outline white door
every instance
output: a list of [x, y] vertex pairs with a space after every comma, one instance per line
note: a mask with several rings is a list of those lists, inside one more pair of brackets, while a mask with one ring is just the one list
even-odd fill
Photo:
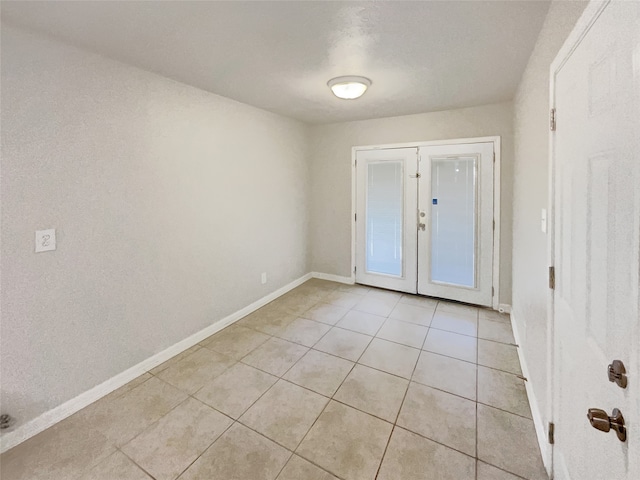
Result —
[[[553, 385], [555, 436], [553, 466], [555, 479], [591, 480], [640, 480], [640, 409], [639, 306], [640, 158], [640, 2], [617, 2], [589, 5], [552, 66], [552, 103], [556, 109], [556, 131], [552, 133], [554, 229], [552, 257], [555, 267], [555, 287], [552, 304], [554, 332]], [[591, 427], [588, 410], [596, 408], [611, 416], [614, 409], [619, 409], [626, 425], [626, 440], [612, 430], [607, 433]], [[628, 382], [625, 389], [608, 379], [608, 366], [615, 360], [621, 360], [626, 368]], [[606, 418], [598, 420], [602, 412], [592, 411], [592, 418], [606, 429], [610, 425]]]
[[418, 238], [418, 293], [431, 296], [486, 306], [492, 306], [493, 266], [493, 182], [494, 142], [455, 144], [420, 147], [419, 211], [420, 227]]
[[416, 293], [417, 259], [416, 239], [417, 231], [417, 148], [395, 148], [391, 149], [364, 150], [356, 152], [356, 282], [409, 293]]

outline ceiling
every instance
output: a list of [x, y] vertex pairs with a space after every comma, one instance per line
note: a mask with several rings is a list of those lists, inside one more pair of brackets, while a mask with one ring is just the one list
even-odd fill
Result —
[[[310, 123], [325, 123], [411, 114], [472, 106], [510, 100], [514, 94], [548, 9], [549, 1], [379, 1], [357, 2], [320, 1], [48, 1], [42, 2], [2, 1], [2, 20], [47, 34], [115, 59], [235, 100]], [[374, 82], [362, 99], [348, 101], [334, 98], [326, 84], [329, 79], [343, 75], [363, 75]]]

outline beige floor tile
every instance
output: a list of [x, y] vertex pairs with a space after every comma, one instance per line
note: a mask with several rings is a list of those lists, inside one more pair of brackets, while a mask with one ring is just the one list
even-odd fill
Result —
[[101, 462], [79, 478], [79, 480], [153, 480], [149, 476], [125, 455], [119, 451], [117, 451]]
[[290, 450], [294, 450], [311, 427], [330, 399], [283, 380], [279, 381], [253, 405], [246, 412], [238, 421], [255, 430]]
[[402, 293], [381, 288], [371, 287], [366, 294], [367, 296], [381, 298], [398, 301], [402, 296]]
[[531, 480], [547, 480], [547, 476], [542, 463], [533, 421], [510, 413], [480, 404], [479, 403], [477, 412], [478, 418], [478, 459], [499, 467], [499, 468]]
[[387, 318], [355, 310], [350, 310], [335, 326], [373, 336], [380, 328]]
[[359, 363], [395, 375], [410, 379], [419, 356], [420, 350], [377, 338], [375, 338], [368, 347], [358, 362]]
[[468, 305], [445, 301], [440, 301], [437, 306], [436, 313], [441, 312], [447, 312], [455, 314], [462, 316], [466, 316], [478, 319], [478, 314], [479, 308], [474, 306]]
[[193, 395], [205, 403], [233, 418], [237, 419], [262, 395], [276, 382], [278, 378], [255, 368], [241, 363], [237, 363]]
[[157, 377], [173, 385], [190, 394], [194, 393], [235, 363], [233, 359], [221, 354], [207, 348], [201, 348], [194, 353], [184, 358], [175, 364], [159, 373]]
[[400, 303], [404, 303], [425, 308], [429, 308], [434, 312], [439, 301], [437, 299], [433, 298], [416, 295], [405, 294], [400, 298]]
[[430, 307], [417, 306], [415, 305], [399, 302], [389, 315], [390, 318], [424, 326], [429, 326], [432, 320], [434, 309]]
[[323, 299], [323, 303], [327, 303], [349, 309], [353, 307], [364, 298], [362, 295], [340, 291], [333, 291]]
[[311, 297], [315, 300], [321, 301], [325, 297], [332, 291], [336, 290], [336, 287], [328, 288], [319, 286], [315, 286], [304, 284], [296, 288], [291, 292], [298, 294], [305, 295]]
[[180, 476], [179, 480], [202, 480], [206, 479], [237, 480], [274, 480], [289, 458], [291, 453], [282, 447], [255, 432], [240, 424], [236, 423], [231, 427], [200, 457]]
[[531, 419], [531, 414], [525, 387], [524, 381], [512, 374], [480, 366], [478, 368], [478, 401]]
[[515, 344], [515, 340], [513, 334], [512, 329], [510, 324], [505, 322], [485, 319], [481, 318], [479, 321], [478, 334], [479, 338], [510, 344]]
[[188, 356], [194, 353], [202, 347], [199, 345], [195, 345], [174, 356], [168, 360], [161, 364], [150, 370], [149, 371], [150, 374], [156, 375], [177, 363]]
[[340, 328], [334, 327], [312, 348], [344, 358], [348, 360], [355, 361], [359, 358], [371, 341], [372, 337], [359, 333]]
[[277, 478], [277, 480], [338, 480], [335, 476], [327, 472], [296, 455], [293, 455], [285, 467]]
[[522, 374], [516, 346], [480, 339], [478, 341], [478, 364], [517, 374]]
[[270, 303], [270, 306], [277, 308], [285, 312], [298, 316], [314, 306], [322, 299], [323, 300], [329, 297], [332, 293], [320, 296], [309, 296], [304, 294], [300, 294], [296, 292], [290, 292]]
[[379, 480], [475, 480], [475, 459], [400, 428], [395, 427], [391, 440], [377, 478]]
[[281, 376], [303, 356], [309, 349], [303, 346], [284, 340], [277, 338], [272, 338], [266, 342], [251, 353], [243, 358], [242, 362], [257, 368], [273, 375]]
[[336, 282], [331, 281], [317, 278], [311, 278], [301, 285], [301, 286], [318, 288], [331, 291], [336, 289], [343, 284]]
[[399, 298], [388, 297], [376, 295], [372, 295], [370, 292], [359, 301], [353, 308], [355, 310], [373, 314], [384, 317], [388, 317], [398, 302]]
[[398, 420], [398, 425], [406, 429], [467, 454], [475, 457], [476, 449], [476, 402], [412, 382], [405, 398]]
[[388, 421], [394, 423], [400, 409], [408, 384], [408, 380], [360, 365], [356, 365], [335, 395], [334, 399], [353, 407]]
[[269, 335], [275, 335], [297, 318], [293, 313], [286, 312], [279, 308], [268, 305], [259, 309], [238, 321], [236, 325], [253, 329]]
[[349, 311], [347, 308], [326, 303], [319, 303], [301, 315], [302, 317], [328, 324], [334, 325]]
[[124, 385], [105, 396], [103, 399], [115, 399], [127, 393], [151, 378], [152, 378], [151, 372], [147, 372]]
[[76, 414], [18, 445], [0, 456], [0, 478], [8, 480], [52, 480], [72, 478], [76, 478], [81, 474], [111, 455], [115, 450], [107, 437], [98, 431], [91, 428]]
[[478, 330], [478, 323], [477, 318], [469, 316], [462, 315], [458, 313], [453, 313], [445, 311], [437, 312], [436, 310], [430, 327], [442, 330], [471, 336], [477, 336]]
[[298, 318], [282, 330], [276, 335], [279, 337], [308, 347], [312, 346], [330, 330], [331, 326], [315, 321], [302, 318]]
[[504, 314], [491, 309], [483, 308], [479, 308], [479, 312], [478, 319], [485, 319], [494, 321], [498, 321], [510, 324], [511, 322], [510, 315], [505, 313]]
[[188, 397], [183, 391], [155, 377], [145, 382], [124, 395], [114, 400], [102, 399], [87, 407], [76, 414], [77, 418], [102, 433], [118, 446], [125, 444], [163, 416]]
[[200, 343], [204, 346], [236, 360], [239, 360], [265, 342], [271, 337], [263, 333], [237, 325], [233, 325]]
[[391, 424], [332, 400], [320, 416], [297, 450], [298, 454], [336, 475], [347, 480], [370, 480], [374, 478], [384, 452], [392, 428]]
[[415, 348], [421, 348], [423, 344], [428, 331], [428, 327], [389, 318], [377, 333], [376, 337]]
[[309, 350], [283, 377], [284, 379], [329, 397], [333, 395], [354, 366], [353, 362], [315, 350]]
[[233, 423], [231, 419], [198, 401], [193, 398], [189, 398], [183, 402], [127, 444], [120, 448], [124, 453], [153, 476], [157, 480], [173, 480], [195, 460]]
[[477, 460], [477, 480], [520, 480], [521, 477], [517, 477], [509, 473], [499, 469], [493, 466]]
[[452, 357], [474, 363], [476, 363], [477, 355], [477, 338], [469, 336], [432, 328], [430, 329], [422, 349], [435, 353]]
[[361, 285], [351, 285], [343, 284], [337, 287], [339, 291], [351, 293], [363, 295], [367, 294], [371, 289], [372, 288]]
[[474, 400], [476, 399], [476, 365], [456, 359], [424, 351], [420, 355], [412, 380], [413, 381]]

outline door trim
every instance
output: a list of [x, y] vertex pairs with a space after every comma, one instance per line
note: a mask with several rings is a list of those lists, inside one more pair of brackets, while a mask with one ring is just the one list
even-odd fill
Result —
[[494, 173], [493, 214], [495, 225], [493, 240], [493, 250], [492, 281], [494, 289], [494, 294], [492, 300], [492, 307], [495, 311], [500, 309], [500, 240], [501, 226], [500, 217], [501, 181], [501, 136], [487, 136], [485, 137], [477, 137], [400, 143], [356, 146], [352, 147], [351, 164], [351, 198], [352, 202], [351, 211], [351, 278], [355, 283], [356, 251], [356, 221], [355, 217], [357, 204], [356, 189], [356, 156], [358, 151], [364, 150], [424, 147], [429, 146], [466, 144], [471, 143], [485, 143], [492, 142], [495, 154]]

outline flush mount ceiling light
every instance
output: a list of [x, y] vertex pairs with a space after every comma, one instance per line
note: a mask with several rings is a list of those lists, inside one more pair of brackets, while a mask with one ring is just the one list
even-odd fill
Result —
[[363, 95], [369, 86], [373, 83], [367, 78], [359, 76], [341, 76], [329, 80], [328, 85], [336, 97], [343, 99], [356, 99]]

